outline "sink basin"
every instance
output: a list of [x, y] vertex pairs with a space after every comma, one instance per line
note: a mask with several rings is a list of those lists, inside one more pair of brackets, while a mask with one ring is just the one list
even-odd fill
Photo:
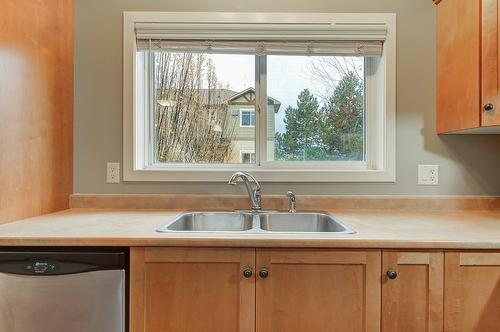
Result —
[[295, 233], [354, 233], [343, 224], [327, 214], [321, 213], [269, 213], [269, 214], [260, 214], [260, 226], [263, 230], [272, 232]]
[[190, 212], [179, 215], [170, 223], [158, 231], [162, 232], [175, 231], [216, 232], [225, 232], [244, 231], [251, 230], [253, 226], [253, 215], [249, 214], [232, 212]]
[[281, 233], [309, 233], [324, 234], [328, 233], [345, 234], [355, 233], [342, 223], [326, 213], [300, 212], [295, 213], [283, 212], [239, 212], [187, 212], [178, 216], [171, 222], [157, 231], [160, 232], [235, 232], [262, 233], [280, 232]]

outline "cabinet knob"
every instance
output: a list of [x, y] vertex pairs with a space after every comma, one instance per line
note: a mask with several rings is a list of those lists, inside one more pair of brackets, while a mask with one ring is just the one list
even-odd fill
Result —
[[253, 272], [251, 268], [246, 268], [243, 272], [243, 276], [246, 278], [250, 278], [253, 274]]
[[489, 112], [494, 110], [494, 105], [492, 103], [488, 103], [483, 106], [484, 111], [485, 111]]
[[397, 271], [391, 269], [389, 270], [388, 270], [386, 274], [389, 279], [396, 279], [398, 274], [397, 275]]
[[269, 274], [269, 272], [266, 268], [262, 268], [259, 272], [259, 276], [262, 278], [267, 278]]

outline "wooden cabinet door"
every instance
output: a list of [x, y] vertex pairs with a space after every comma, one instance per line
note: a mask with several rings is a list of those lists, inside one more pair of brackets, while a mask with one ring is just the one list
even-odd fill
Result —
[[410, 252], [384, 251], [382, 257], [382, 331], [387, 332], [410, 331], [434, 332], [443, 331], [443, 252]]
[[248, 277], [243, 276], [243, 271], [248, 268], [255, 270], [255, 249], [191, 248], [131, 248], [130, 299], [130, 332], [137, 332], [250, 332], [254, 331], [255, 303], [255, 275]]
[[445, 257], [445, 332], [461, 331], [468, 332], [500, 332], [500, 252], [446, 252]]
[[277, 250], [257, 249], [257, 273], [264, 269], [268, 269], [268, 276], [264, 278], [257, 274], [256, 299], [256, 332], [297, 332], [312, 331], [316, 332], [355, 331], [380, 331], [381, 259], [381, 250], [356, 251], [318, 250]]
[[[498, 53], [499, 33], [498, 24], [499, 4], [499, 0], [482, 0], [482, 35], [481, 70], [481, 99], [482, 105], [481, 114], [481, 126], [487, 126], [500, 125], [500, 106], [499, 83], [498, 77], [500, 68], [499, 64], [500, 58]], [[494, 107], [489, 110], [485, 105], [490, 104]]]
[[438, 134], [459, 130], [480, 127], [481, 81], [481, 4], [481, 0], [446, 0], [439, 3], [437, 7], [437, 94], [436, 106], [437, 118], [436, 126]]

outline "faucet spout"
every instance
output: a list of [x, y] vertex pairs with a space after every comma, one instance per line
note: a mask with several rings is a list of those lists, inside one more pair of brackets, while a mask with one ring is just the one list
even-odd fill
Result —
[[233, 174], [228, 182], [229, 185], [236, 185], [239, 178], [242, 180], [245, 185], [248, 194], [250, 199], [251, 205], [251, 209], [255, 211], [261, 211], [261, 187], [259, 183], [253, 176], [248, 173], [242, 172], [237, 172]]

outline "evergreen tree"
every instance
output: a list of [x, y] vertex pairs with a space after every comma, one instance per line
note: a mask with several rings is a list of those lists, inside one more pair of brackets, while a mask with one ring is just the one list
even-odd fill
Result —
[[363, 147], [364, 125], [363, 121], [364, 97], [364, 89], [363, 84], [354, 72], [349, 71], [341, 80], [335, 88], [334, 92], [321, 109], [322, 124], [321, 137], [323, 148], [333, 159], [342, 160], [363, 160]]
[[299, 94], [296, 107], [287, 107], [285, 111], [285, 117], [286, 133], [276, 133], [276, 160], [363, 160], [364, 124], [364, 90], [363, 83], [355, 73], [350, 70], [336, 85], [333, 93], [325, 102], [320, 109], [317, 99], [306, 89]]
[[299, 94], [296, 107], [288, 106], [285, 111], [285, 118], [286, 132], [282, 134], [277, 132], [276, 136], [277, 154], [277, 159], [282, 160], [307, 160], [316, 159], [320, 148], [320, 119], [319, 104], [316, 97], [315, 98], [307, 88]]

